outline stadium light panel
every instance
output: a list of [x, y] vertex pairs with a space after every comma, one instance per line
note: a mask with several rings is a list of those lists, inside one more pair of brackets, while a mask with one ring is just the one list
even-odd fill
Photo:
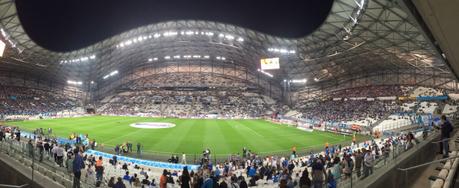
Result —
[[307, 79], [294, 79], [289, 81], [292, 83], [306, 83], [307, 81]]
[[235, 37], [231, 35], [226, 35], [225, 38], [229, 40], [234, 40]]
[[273, 75], [260, 69], [257, 69], [258, 72], [260, 72], [265, 75], [272, 78], [273, 76]]

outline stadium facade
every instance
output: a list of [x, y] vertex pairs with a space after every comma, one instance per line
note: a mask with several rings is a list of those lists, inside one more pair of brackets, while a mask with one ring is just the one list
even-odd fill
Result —
[[[154, 79], [163, 75], [184, 74], [207, 74], [231, 78], [246, 83], [245, 87], [254, 88], [273, 98], [290, 103], [326, 93], [331, 90], [370, 85], [421, 85], [451, 89], [458, 88], [454, 77], [440, 53], [436, 50], [404, 3], [397, 1], [365, 1], [341, 0], [335, 1], [331, 11], [324, 23], [313, 33], [305, 37], [292, 39], [282, 38], [227, 24], [208, 21], [186, 20], [157, 23], [133, 29], [81, 49], [63, 53], [50, 51], [37, 45], [27, 36], [18, 18], [14, 2], [5, 0], [0, 4], [1, 16], [0, 21], [3, 37], [8, 44], [2, 59], [1, 68], [2, 81], [38, 87], [59, 88], [68, 95], [78, 98], [87, 104], [96, 102], [139, 79]], [[258, 71], [260, 58], [280, 57], [280, 70], [268, 71], [272, 78]], [[294, 84], [289, 80], [306, 79], [306, 84]], [[173, 87], [185, 85], [152, 84], [156, 87]], [[115, 72], [116, 76], [108, 77]]]

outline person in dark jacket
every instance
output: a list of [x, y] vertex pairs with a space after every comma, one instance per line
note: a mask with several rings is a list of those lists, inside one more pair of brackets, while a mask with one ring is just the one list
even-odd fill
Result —
[[81, 157], [81, 153], [78, 152], [78, 149], [75, 149], [75, 158], [73, 162], [73, 171], [74, 175], [73, 184], [73, 188], [80, 188], [81, 168], [82, 169], [86, 168], [85, 167], [83, 158]]
[[453, 128], [451, 124], [447, 119], [445, 115], [442, 115], [441, 117], [441, 121], [442, 123], [440, 128], [441, 130], [441, 137], [443, 149], [443, 157], [446, 158], [448, 157], [449, 150], [449, 146], [448, 141], [449, 143], [450, 134], [453, 130]]

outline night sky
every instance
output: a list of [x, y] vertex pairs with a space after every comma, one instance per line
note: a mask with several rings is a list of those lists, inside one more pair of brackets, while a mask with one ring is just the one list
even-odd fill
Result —
[[137, 27], [158, 22], [176, 20], [205, 20], [222, 22], [248, 28], [277, 36], [291, 38], [303, 37], [312, 32], [323, 23], [331, 8], [333, 0], [223, 0], [149, 0], [127, 0], [123, 1], [105, 0], [89, 0], [81, 1], [59, 0], [52, 1], [48, 0], [16, 0], [19, 17], [24, 28], [31, 39], [41, 46], [54, 51], [69, 51], [81, 48]]

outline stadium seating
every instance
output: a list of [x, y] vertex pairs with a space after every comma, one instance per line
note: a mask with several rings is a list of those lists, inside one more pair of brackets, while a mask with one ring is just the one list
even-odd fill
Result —
[[23, 87], [11, 86], [0, 86], [0, 113], [6, 116], [11, 115], [34, 115], [51, 116], [55, 115], [59, 112], [66, 110], [74, 109], [77, 105], [76, 101], [58, 94], [53, 91], [49, 91], [37, 89]]

